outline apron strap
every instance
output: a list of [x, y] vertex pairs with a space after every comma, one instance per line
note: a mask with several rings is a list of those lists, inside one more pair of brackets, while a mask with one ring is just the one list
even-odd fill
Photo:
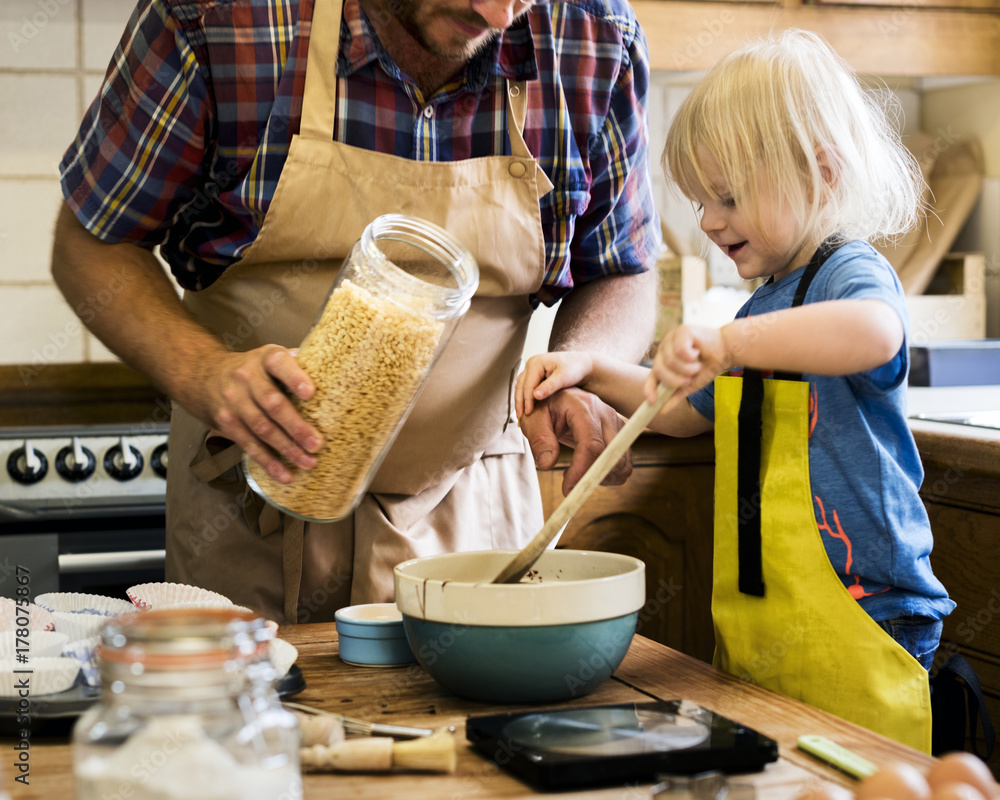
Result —
[[205, 483], [215, 480], [229, 470], [235, 467], [241, 462], [243, 452], [236, 444], [230, 444], [214, 454], [209, 450], [206, 442], [191, 464], [191, 471], [198, 479]]
[[[744, 368], [743, 373], [741, 400], [738, 415], [738, 450], [737, 457], [738, 503], [737, 507], [738, 553], [738, 586], [741, 593], [759, 597], [764, 597], [764, 583], [762, 569], [761, 499], [762, 409], [764, 394], [763, 374], [758, 370]], [[791, 307], [795, 308], [803, 304], [810, 285], [823, 264], [843, 243], [830, 238], [823, 242], [813, 256], [799, 281]], [[774, 379], [800, 381], [801, 374], [775, 372]]]
[[298, 624], [298, 605], [302, 576], [304, 541], [304, 521], [286, 514], [282, 516], [284, 520], [282, 544], [282, 565], [284, 589], [284, 615], [287, 624]]
[[[792, 308], [798, 307], [803, 304], [810, 285], [821, 267], [830, 256], [843, 245], [844, 241], [837, 241], [831, 237], [824, 241], [813, 255], [800, 280], [793, 299]], [[774, 379], [798, 381], [802, 379], [801, 373], [774, 372]], [[768, 282], [774, 281], [772, 276]]]
[[760, 479], [762, 438], [762, 408], [764, 389], [762, 375], [758, 370], [744, 369], [743, 374], [741, 402], [738, 414], [738, 442], [737, 465], [738, 495], [737, 517], [738, 535], [738, 587], [741, 593], [759, 597], [764, 597], [764, 585], [762, 571], [761, 496]]
[[343, 0], [315, 0], [310, 28], [305, 80], [301, 111], [300, 133], [306, 137], [330, 140], [333, 136], [337, 95], [337, 63], [339, 50]]
[[537, 192], [539, 199], [545, 195], [555, 187], [537, 162], [527, 146], [523, 137], [523, 131], [526, 118], [527, 104], [527, 98], [526, 85], [524, 81], [516, 82], [507, 81], [507, 95], [508, 133], [512, 155], [521, 158], [531, 159], [535, 164], [535, 177], [537, 185]]

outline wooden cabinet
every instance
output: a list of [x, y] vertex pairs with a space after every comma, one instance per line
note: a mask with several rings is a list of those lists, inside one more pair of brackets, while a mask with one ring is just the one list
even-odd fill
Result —
[[[639, 632], [648, 637], [710, 663], [714, 648], [711, 603], [713, 528], [714, 450], [710, 434], [690, 440], [674, 440], [652, 434], [641, 436], [633, 448], [634, 473], [623, 486], [598, 488], [568, 525], [558, 544], [563, 547], [619, 552], [639, 557], [646, 563], [647, 601], [639, 616]], [[539, 473], [546, 518], [562, 500], [562, 478], [571, 454], [564, 452], [555, 470]]]
[[703, 70], [754, 36], [794, 26], [820, 33], [859, 72], [878, 75], [935, 76], [1000, 75], [1000, 0], [935, 0], [931, 2], [867, 0], [845, 3], [804, 4], [795, 0], [779, 2], [727, 2], [720, 0], [631, 0], [637, 16], [648, 38], [651, 68], [667, 70]]
[[155, 388], [141, 375], [120, 363], [85, 364], [0, 365], [0, 425], [8, 427], [29, 427], [59, 425], [78, 426], [83, 425], [162, 424], [170, 421], [170, 403], [166, 395]]
[[[931, 558], [933, 569], [958, 607], [945, 619], [942, 641], [936, 661], [939, 665], [953, 652], [962, 653], [978, 673], [993, 724], [1000, 730], [1000, 442], [962, 438], [947, 435], [915, 434], [926, 472], [921, 492], [931, 521], [935, 543]], [[1000, 776], [1000, 752], [999, 748], [989, 763], [994, 773]]]

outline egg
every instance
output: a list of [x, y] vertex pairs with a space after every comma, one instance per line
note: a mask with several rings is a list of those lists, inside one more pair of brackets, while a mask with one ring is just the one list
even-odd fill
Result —
[[950, 783], [940, 785], [932, 790], [931, 800], [992, 800], [989, 798], [985, 798], [974, 786], [964, 783]]
[[876, 800], [876, 798], [887, 800], [930, 800], [931, 791], [928, 783], [921, 772], [911, 765], [903, 763], [889, 763], [877, 772], [860, 782], [856, 791], [856, 800]]
[[999, 793], [997, 784], [988, 766], [974, 754], [965, 752], [952, 752], [942, 756], [929, 770], [927, 780], [933, 790], [948, 784], [965, 784], [975, 787], [984, 798], [991, 800]]

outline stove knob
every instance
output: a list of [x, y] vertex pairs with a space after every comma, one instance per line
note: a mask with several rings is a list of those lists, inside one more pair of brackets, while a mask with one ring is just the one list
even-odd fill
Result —
[[78, 482], [89, 478], [94, 472], [96, 468], [96, 459], [93, 453], [81, 444], [79, 437], [73, 437], [72, 445], [64, 447], [58, 452], [55, 463], [57, 472], [65, 479], [71, 482]]
[[23, 446], [10, 453], [7, 462], [7, 471], [12, 478], [19, 483], [27, 485], [39, 482], [48, 472], [48, 463], [46, 457], [41, 451], [34, 448], [30, 439], [26, 439]]
[[134, 478], [143, 470], [143, 458], [139, 450], [128, 443], [127, 437], [122, 436], [118, 445], [111, 448], [106, 452], [104, 459], [104, 469], [113, 478], [120, 481], [125, 481]]
[[151, 466], [155, 473], [165, 479], [167, 477], [168, 459], [167, 443], [162, 443], [155, 448], [152, 453], [150, 459]]

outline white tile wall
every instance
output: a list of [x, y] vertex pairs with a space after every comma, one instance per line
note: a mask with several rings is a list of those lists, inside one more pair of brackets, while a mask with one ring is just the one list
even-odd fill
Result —
[[49, 261], [51, 246], [50, 232], [62, 197], [58, 182], [54, 177], [43, 180], [13, 179], [0, 179], [0, 284], [44, 284], [49, 282]]
[[32, 286], [4, 286], [1, 291], [4, 305], [9, 309], [16, 309], [17, 313], [0, 314], [0, 364], [26, 364], [38, 369], [53, 363], [79, 362], [84, 360], [85, 336], [82, 323], [64, 301], [54, 285], [41, 284]]
[[0, 151], [0, 364], [25, 364], [36, 370], [49, 364], [115, 360], [113, 355], [83, 328], [54, 285], [50, 276], [50, 255], [54, 218], [62, 201], [58, 181], [58, 163], [75, 134], [84, 111], [99, 87], [104, 71], [137, 0], [0, 0]]
[[135, 0], [82, 0], [82, 33], [83, 65], [86, 70], [104, 73], [136, 4]]
[[72, 69], [76, 66], [77, 20], [77, 0], [4, 0], [0, 7], [0, 68], [28, 69]]
[[59, 159], [73, 136], [80, 121], [77, 109], [77, 81], [71, 74], [49, 74], [26, 72], [0, 74], [0, 96], [3, 100], [0, 116], [0, 176], [56, 176]]

